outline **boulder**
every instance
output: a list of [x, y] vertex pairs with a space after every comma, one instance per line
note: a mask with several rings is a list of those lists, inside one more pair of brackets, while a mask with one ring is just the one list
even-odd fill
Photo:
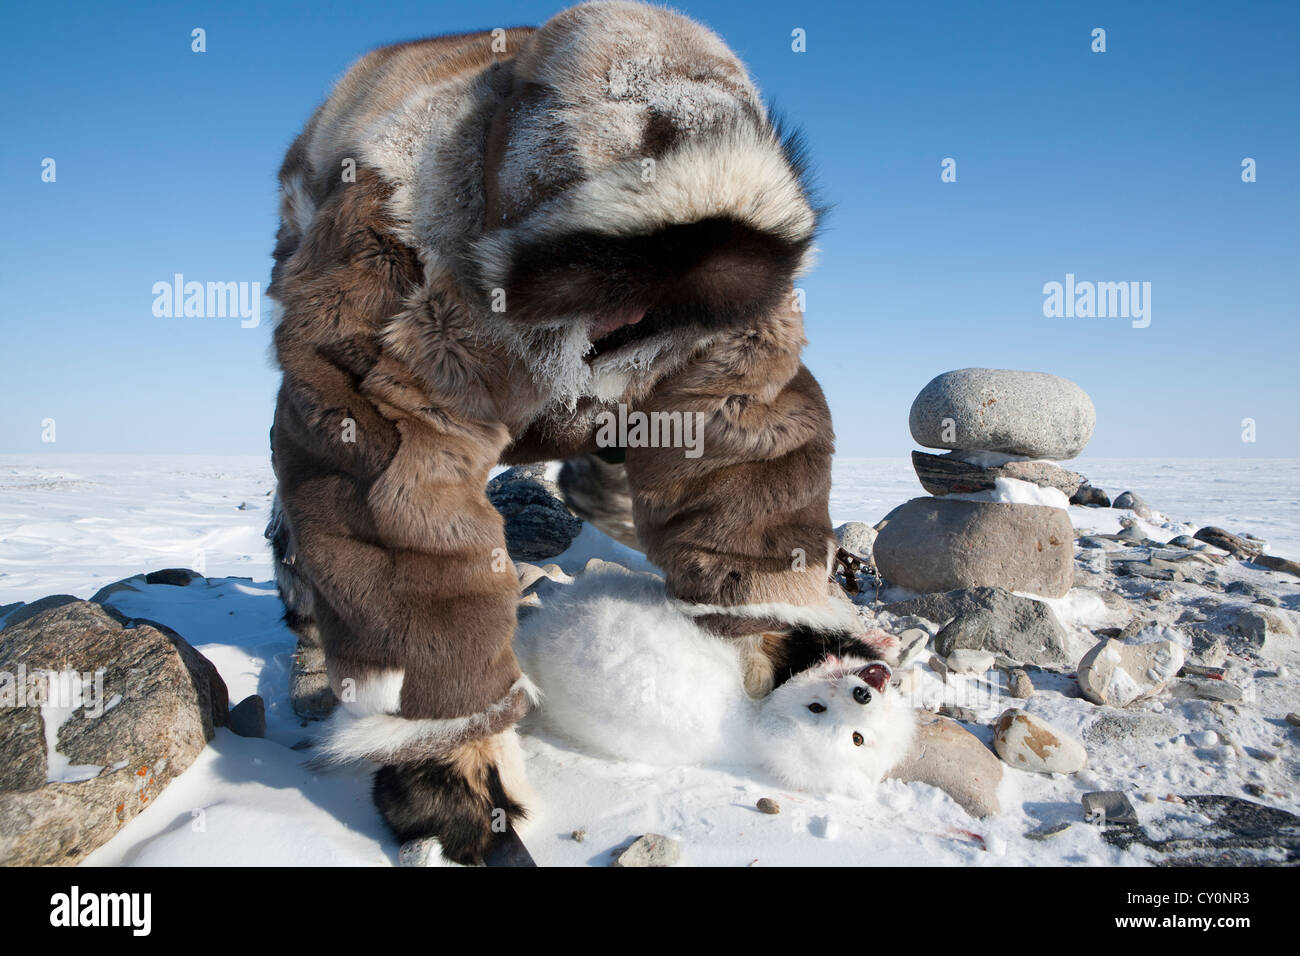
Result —
[[997, 753], [1006, 763], [1018, 769], [1041, 773], [1074, 773], [1087, 767], [1087, 752], [1083, 744], [1043, 720], [1013, 707], [1004, 712], [997, 720], [994, 730], [994, 746]]
[[1003, 775], [1002, 765], [995, 755], [977, 738], [955, 721], [924, 711], [917, 710], [918, 728], [916, 739], [907, 757], [890, 771], [889, 777], [907, 783], [917, 782], [934, 786], [942, 790], [974, 817], [985, 817], [1001, 812], [997, 791]]
[[486, 489], [489, 500], [505, 520], [505, 535], [508, 554], [514, 561], [533, 561], [558, 555], [567, 549], [582, 528], [582, 520], [571, 512], [562, 499], [558, 485], [545, 477], [545, 466], [531, 465], [511, 468], [489, 481]]
[[1113, 500], [1111, 508], [1131, 510], [1138, 516], [1144, 518], [1152, 517], [1151, 509], [1140, 496], [1130, 491], [1125, 491]]
[[888, 582], [920, 592], [936, 592], [971, 587], [990, 586], [1060, 598], [1068, 592], [1073, 580], [1073, 529], [1066, 510], [1046, 506], [969, 501], [927, 497], [913, 499], [895, 510], [875, 541], [874, 555], [877, 568]]
[[998, 478], [1010, 478], [1061, 491], [1068, 498], [1076, 492], [1085, 479], [1080, 474], [1043, 461], [1009, 461], [1004, 464], [985, 467], [970, 464], [962, 460], [958, 451], [941, 457], [913, 450], [911, 454], [913, 466], [920, 482], [928, 493], [939, 495], [970, 493], [993, 489]]
[[79, 862], [152, 802], [169, 781], [186, 769], [228, 717], [226, 686], [211, 663], [173, 631], [151, 622], [131, 621], [93, 602], [75, 601], [6, 627], [0, 634], [0, 673], [27, 676], [7, 689], [22, 692], [27, 706], [0, 706], [0, 865], [69, 865]]
[[1107, 508], [1111, 506], [1111, 500], [1105, 492], [1084, 482], [1070, 497], [1069, 503], [1073, 505]]
[[1091, 438], [1096, 418], [1093, 402], [1079, 386], [1063, 378], [1044, 373], [980, 368], [969, 368], [940, 374], [924, 387], [913, 402], [908, 420], [912, 436], [924, 448], [975, 449], [1039, 458], [1061, 460], [1078, 456]]
[[1257, 543], [1214, 526], [1207, 526], [1200, 529], [1195, 533], [1194, 538], [1227, 552], [1241, 559], [1248, 560], [1255, 558], [1262, 553], [1262, 547]]
[[872, 561], [873, 548], [877, 535], [876, 529], [862, 522], [846, 522], [833, 530], [840, 547], [868, 563]]
[[[944, 604], [935, 602], [927, 607], [930, 613], [941, 616], [929, 619], [940, 620], [950, 608], [958, 612], [934, 637], [935, 652], [948, 658], [958, 647], [988, 651], [1018, 662], [1045, 665], [1066, 665], [1071, 663], [1067, 634], [1049, 607], [1042, 602], [1012, 594], [1000, 588], [979, 588], [961, 592], [948, 592], [954, 598]], [[915, 612], [926, 618], [930, 616], [923, 610]]]
[[1108, 638], [1100, 642], [1081, 659], [1078, 668], [1078, 683], [1084, 696], [1092, 702], [1117, 707], [1125, 707], [1136, 701], [1159, 693], [1167, 687], [1184, 663], [1184, 648], [1173, 639], [1131, 644]]

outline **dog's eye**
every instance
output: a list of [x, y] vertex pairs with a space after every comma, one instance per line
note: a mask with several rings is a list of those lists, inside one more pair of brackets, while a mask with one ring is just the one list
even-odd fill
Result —
[[808, 710], [815, 714], [820, 714], [826, 710], [825, 706], [816, 702], [808, 704]]
[[862, 735], [858, 732], [854, 732], [852, 736], [852, 740], [855, 746], [862, 746], [864, 743], [864, 739]]

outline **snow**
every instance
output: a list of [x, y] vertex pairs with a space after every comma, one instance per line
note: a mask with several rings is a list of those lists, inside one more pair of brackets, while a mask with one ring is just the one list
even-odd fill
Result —
[[[286, 694], [294, 637], [283, 625], [262, 530], [269, 512], [273, 482], [268, 461], [256, 458], [86, 456], [0, 456], [0, 605], [64, 592], [87, 598], [103, 585], [165, 566], [195, 567], [209, 577], [185, 587], [134, 583], [108, 600], [128, 614], [149, 617], [175, 628], [216, 664], [234, 701], [258, 692], [267, 704], [267, 739], [243, 739], [224, 729], [151, 806], [85, 862], [92, 865], [392, 865], [399, 851], [370, 805], [368, 774], [362, 767], [321, 773], [307, 764], [312, 751], [291, 749], [311, 733], [291, 712]], [[986, 820], [973, 820], [942, 792], [928, 786], [885, 781], [872, 801], [816, 796], [786, 787], [759, 768], [701, 763], [667, 767], [595, 756], [532, 719], [521, 738], [532, 783], [542, 801], [523, 837], [541, 865], [607, 865], [611, 852], [644, 832], [660, 832], [681, 840], [685, 865], [1143, 865], [1144, 850], [1118, 851], [1083, 821], [1080, 796], [1091, 789], [1120, 789], [1134, 794], [1139, 820], [1169, 833], [1192, 825], [1184, 817], [1167, 817], [1169, 793], [1240, 793], [1244, 780], [1268, 787], [1270, 804], [1297, 811], [1295, 747], [1278, 748], [1288, 730], [1276, 716], [1295, 709], [1300, 657], [1288, 649], [1275, 676], [1235, 675], [1251, 703], [1231, 722], [1208, 701], [1166, 698], [1133, 706], [1173, 721], [1171, 736], [1090, 746], [1090, 769], [1072, 777], [1007, 771], [1001, 787], [1002, 814]], [[1300, 506], [1295, 497], [1300, 461], [1101, 460], [1070, 463], [1111, 495], [1130, 488], [1172, 519], [1140, 523], [1140, 530], [1161, 541], [1208, 523], [1266, 538], [1270, 553], [1300, 558]], [[897, 504], [922, 493], [907, 459], [837, 459], [833, 468], [832, 520], [876, 522]], [[989, 721], [1008, 704], [989, 676], [951, 674], [945, 683], [922, 662], [913, 672], [921, 696], [974, 709], [984, 723], [971, 730], [991, 743]], [[1082, 703], [1070, 675], [1033, 671], [1037, 691], [1024, 708], [1067, 733], [1081, 737], [1102, 710]], [[648, 570], [643, 557], [587, 527], [557, 564], [574, 575], [594, 556]], [[1075, 593], [1052, 604], [1064, 623], [1082, 627], [1107, 617], [1095, 598]], [[1075, 527], [1113, 533], [1132, 512], [1070, 507]], [[760, 814], [754, 803], [765, 795], [781, 803], [780, 815]], [[50, 774], [64, 773], [56, 746], [51, 748]], [[1064, 823], [1072, 824], [1056, 836], [1027, 839]], [[1241, 755], [1253, 749], [1275, 757], [1268, 762]]]

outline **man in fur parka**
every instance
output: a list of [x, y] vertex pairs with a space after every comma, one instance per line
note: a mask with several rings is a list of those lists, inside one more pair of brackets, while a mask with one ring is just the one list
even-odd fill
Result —
[[[518, 584], [485, 483], [494, 465], [574, 458], [563, 481], [573, 509], [607, 527], [623, 502], [622, 528], [664, 573], [671, 600], [705, 627], [745, 647], [747, 687], [756, 697], [833, 652], [880, 656], [862, 642], [852, 609], [832, 599], [828, 579], [834, 547], [827, 509], [833, 436], [824, 395], [799, 358], [805, 335], [793, 283], [807, 262], [817, 222], [796, 149], [773, 125], [743, 64], [713, 33], [679, 14], [637, 3], [601, 2], [574, 7], [541, 26], [429, 39], [377, 49], [352, 66], [291, 147], [281, 170], [281, 218], [270, 293], [281, 307], [274, 345], [283, 376], [271, 435], [279, 505], [271, 528], [280, 585], [303, 655], [323, 647], [330, 686], [341, 703], [320, 746], [329, 758], [377, 761], [374, 801], [399, 840], [436, 836], [446, 857], [480, 863], [496, 854], [530, 802], [514, 727], [535, 696], [512, 651]], [[670, 447], [597, 448], [597, 415], [621, 405], [636, 411], [703, 415], [702, 455]]]

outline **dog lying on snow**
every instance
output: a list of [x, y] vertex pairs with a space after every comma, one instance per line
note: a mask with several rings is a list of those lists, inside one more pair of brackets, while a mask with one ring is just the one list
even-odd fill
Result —
[[[323, 656], [330, 687], [343, 704], [320, 750], [341, 760], [376, 761], [374, 802], [401, 840], [436, 836], [448, 858], [469, 864], [486, 860], [503, 839], [498, 817], [521, 819], [528, 803], [514, 727], [533, 695], [512, 651], [518, 583], [508, 568], [502, 522], [483, 491], [492, 466], [595, 455], [600, 417], [618, 408], [699, 422], [698, 452], [630, 442], [612, 467], [626, 488], [632, 516], [620, 526], [664, 573], [666, 593], [695, 625], [744, 648], [747, 685], [758, 695], [834, 658], [866, 662], [880, 655], [858, 635], [858, 620], [831, 605], [828, 581], [834, 542], [827, 508], [834, 437], [824, 396], [800, 358], [805, 333], [794, 281], [807, 264], [818, 222], [796, 141], [777, 130], [743, 64], [715, 34], [681, 15], [639, 3], [605, 2], [576, 6], [541, 26], [433, 38], [376, 49], [349, 70], [290, 147], [280, 173], [280, 222], [269, 294], [280, 306], [274, 349], [283, 374], [271, 436], [278, 504], [270, 528], [279, 585], [304, 659]], [[842, 715], [839, 696], [822, 702], [826, 724]], [[835, 687], [875, 685], [844, 674]]]
[[[515, 643], [521, 664], [542, 691], [538, 717], [561, 736], [589, 750], [616, 758], [661, 764], [760, 765], [786, 785], [815, 792], [868, 798], [885, 774], [907, 754], [915, 732], [914, 709], [890, 683], [891, 670], [886, 661], [850, 651], [828, 655], [756, 700], [746, 688], [747, 650], [744, 642], [722, 640], [703, 628], [668, 599], [661, 579], [649, 573], [586, 572], [573, 585], [550, 588], [541, 605], [522, 616]], [[862, 635], [871, 647], [889, 657], [897, 640], [879, 631]]]

